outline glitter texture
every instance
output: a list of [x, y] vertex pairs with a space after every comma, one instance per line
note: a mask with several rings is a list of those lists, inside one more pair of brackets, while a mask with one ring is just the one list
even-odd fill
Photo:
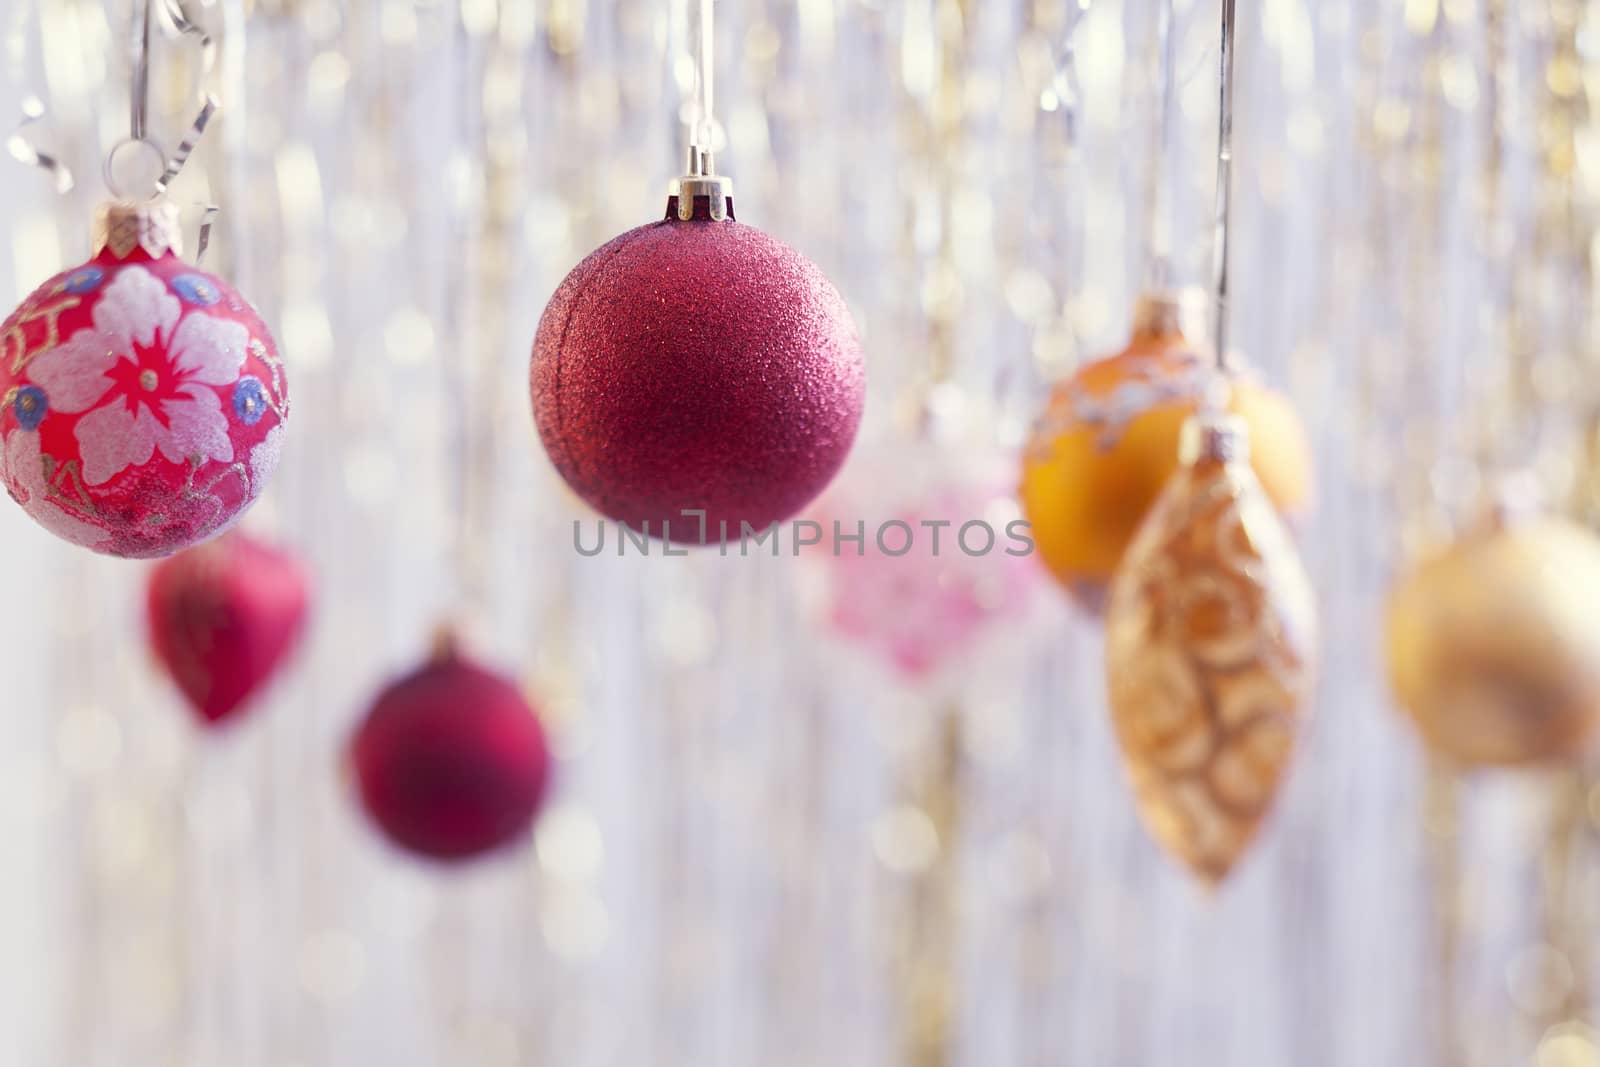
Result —
[[628, 231], [591, 254], [564, 280], [545, 312], [535, 342], [531, 373], [534, 413], [545, 447], [560, 473], [579, 495], [604, 514], [660, 537], [667, 521], [672, 541], [701, 541], [698, 521], [681, 515], [686, 508], [706, 511], [706, 539], [715, 540], [723, 522], [734, 537], [744, 522], [757, 529], [795, 514], [829, 483], [851, 448], [861, 416], [865, 378], [859, 341], [844, 301], [814, 264], [762, 231], [733, 221], [679, 221], [674, 218]]

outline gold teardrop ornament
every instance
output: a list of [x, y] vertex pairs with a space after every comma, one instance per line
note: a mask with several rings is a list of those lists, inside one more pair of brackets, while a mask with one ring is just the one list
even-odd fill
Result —
[[1180, 465], [1142, 524], [1112, 581], [1107, 616], [1107, 676], [1113, 722], [1140, 816], [1157, 843], [1208, 883], [1221, 882], [1253, 841], [1276, 798], [1309, 707], [1315, 672], [1316, 621], [1313, 592], [1289, 532], [1250, 466], [1247, 424], [1237, 416], [1201, 412], [1184, 424]]

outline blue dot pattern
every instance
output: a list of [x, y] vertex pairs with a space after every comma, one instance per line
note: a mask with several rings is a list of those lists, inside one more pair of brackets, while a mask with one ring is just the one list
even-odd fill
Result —
[[235, 386], [232, 398], [234, 413], [244, 425], [253, 425], [260, 421], [268, 408], [266, 393], [261, 381], [256, 377], [247, 375], [241, 378]]
[[172, 278], [170, 282], [171, 287], [184, 302], [193, 306], [208, 307], [217, 303], [222, 297], [215, 282], [206, 276], [197, 274], [181, 274]]
[[28, 385], [18, 389], [13, 405], [18, 421], [22, 428], [29, 431], [36, 430], [42, 422], [48, 411], [48, 399], [43, 390], [36, 386]]
[[105, 275], [103, 270], [96, 266], [85, 266], [74, 271], [69, 275], [63, 284], [65, 291], [75, 294], [80, 294], [91, 292], [101, 284]]

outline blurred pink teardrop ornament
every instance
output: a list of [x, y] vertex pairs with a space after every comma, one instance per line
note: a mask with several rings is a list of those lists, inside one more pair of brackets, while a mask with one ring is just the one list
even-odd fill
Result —
[[253, 696], [278, 672], [298, 644], [305, 626], [313, 586], [306, 569], [293, 554], [236, 531], [162, 561], [151, 572], [147, 594], [149, 634], [153, 652], [195, 711], [208, 726], [219, 726], [247, 708]]
[[[824, 625], [854, 645], [870, 652], [904, 680], [917, 684], [968, 661], [992, 631], [1025, 618], [1038, 583], [1027, 558], [1033, 547], [1021, 526], [1020, 511], [1004, 475], [1013, 465], [1008, 456], [991, 462], [957, 461], [945, 449], [924, 445], [850, 465], [839, 487], [825, 498], [816, 520], [823, 526], [823, 541], [810, 554], [825, 564], [821, 591]], [[835, 522], [845, 535], [864, 534], [860, 543], [835, 538]]]
[[1157, 500], [1113, 579], [1107, 618], [1107, 675], [1114, 726], [1140, 816], [1157, 843], [1208, 883], [1218, 883], [1231, 871], [1257, 835], [1278, 794], [1309, 704], [1315, 672], [1315, 597], [1290, 535], [1249, 465], [1247, 427], [1234, 415], [1198, 414], [1183, 428], [1182, 465]]

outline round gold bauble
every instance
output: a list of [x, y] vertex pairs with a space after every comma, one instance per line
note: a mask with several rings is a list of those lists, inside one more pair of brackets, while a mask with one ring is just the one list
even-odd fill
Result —
[[1571, 759], [1582, 752], [1600, 718], [1600, 628], [1593, 615], [1600, 602], [1600, 539], [1573, 522], [1546, 515], [1517, 516], [1501, 513], [1419, 563], [1396, 585], [1388, 604], [1387, 639], [1390, 675], [1396, 697], [1434, 751], [1467, 766], [1518, 766]]

